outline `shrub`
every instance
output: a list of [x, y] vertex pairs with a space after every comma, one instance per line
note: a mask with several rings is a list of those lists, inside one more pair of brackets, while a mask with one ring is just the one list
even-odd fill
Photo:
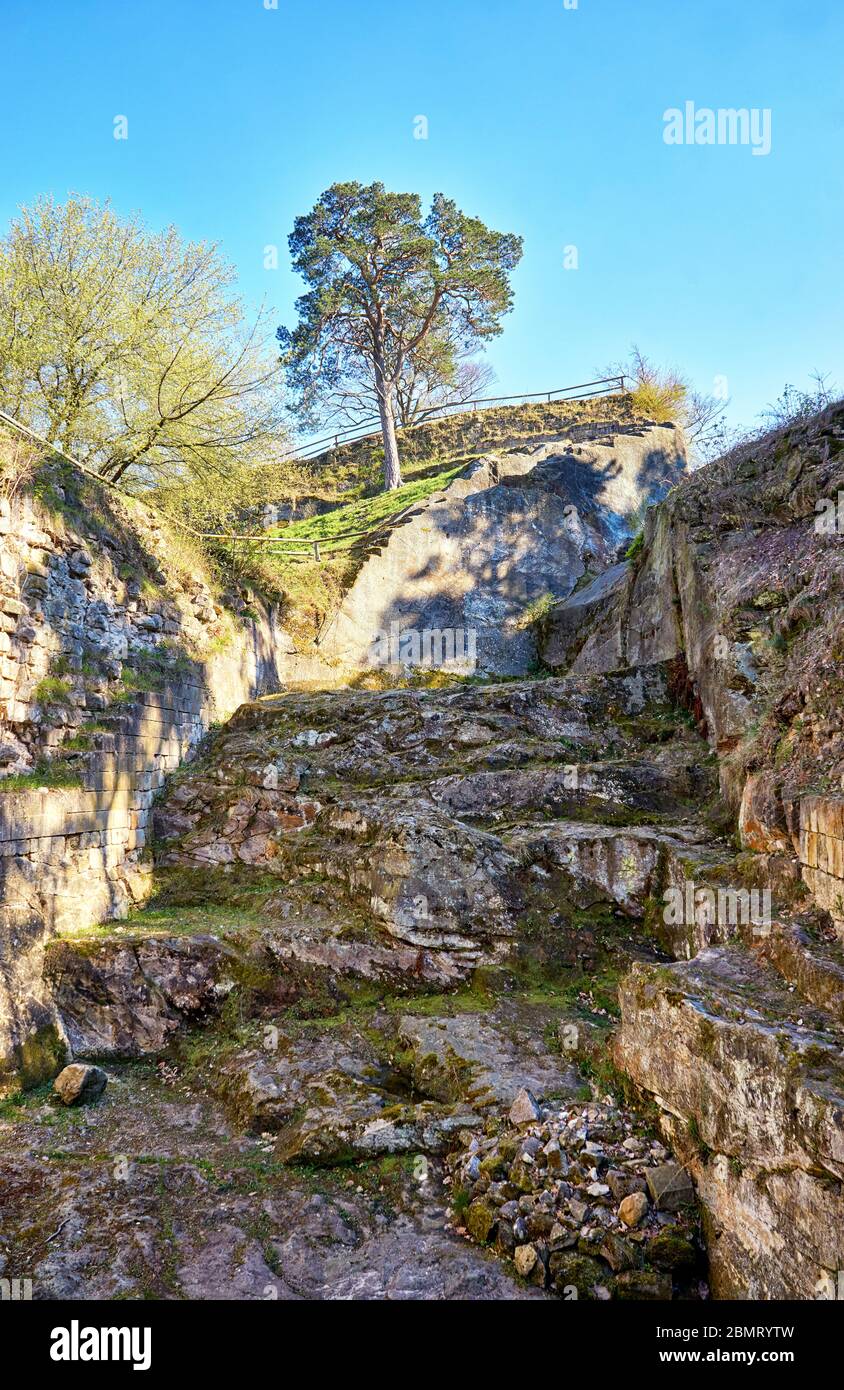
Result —
[[10, 431], [2, 430], [0, 434], [0, 497], [9, 503], [23, 489], [30, 485], [35, 476], [41, 457], [38, 449], [24, 438]]
[[36, 703], [42, 706], [61, 704], [68, 704], [71, 694], [71, 686], [69, 682], [55, 676], [48, 676], [41, 680], [33, 690], [33, 698]]

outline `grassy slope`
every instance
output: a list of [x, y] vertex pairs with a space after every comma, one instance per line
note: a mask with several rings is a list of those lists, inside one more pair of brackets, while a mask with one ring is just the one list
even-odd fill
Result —
[[[371, 531], [417, 502], [448, 486], [466, 467], [466, 459], [443, 466], [437, 461], [430, 463], [422, 470], [410, 470], [418, 473], [396, 491], [369, 496], [360, 496], [323, 514], [274, 528], [273, 533], [289, 538], [329, 541], [348, 532]], [[344, 549], [355, 542], [351, 539], [343, 543]]]

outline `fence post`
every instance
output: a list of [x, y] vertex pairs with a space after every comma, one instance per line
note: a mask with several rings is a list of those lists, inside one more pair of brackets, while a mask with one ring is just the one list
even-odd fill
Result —
[[319, 542], [315, 540], [313, 543], [314, 555], [316, 561], [319, 562], [321, 558], [320, 551]]

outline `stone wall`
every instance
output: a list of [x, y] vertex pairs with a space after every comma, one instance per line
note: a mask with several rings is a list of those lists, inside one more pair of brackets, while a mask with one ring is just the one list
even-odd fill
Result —
[[189, 757], [211, 724], [228, 718], [242, 702], [279, 688], [283, 666], [295, 656], [275, 616], [250, 595], [220, 595], [200, 556], [189, 551], [148, 509], [92, 488], [80, 478], [47, 472], [38, 482], [43, 495], [20, 494], [0, 507], [0, 1093], [50, 1074], [61, 1047], [51, 1003], [41, 980], [44, 945], [53, 931], [123, 916], [144, 897], [149, 874], [144, 858], [152, 802], [165, 777]]
[[844, 940], [844, 797], [811, 796], [802, 798], [800, 809], [800, 857], [803, 877], [819, 907], [829, 912]]

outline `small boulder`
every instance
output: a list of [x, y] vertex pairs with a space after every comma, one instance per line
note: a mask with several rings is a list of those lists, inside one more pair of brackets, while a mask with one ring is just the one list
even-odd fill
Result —
[[99, 1067], [78, 1063], [74, 1063], [65, 1067], [55, 1079], [53, 1089], [54, 1097], [66, 1106], [91, 1103], [98, 1100], [105, 1090], [108, 1078], [106, 1072]]
[[535, 1096], [527, 1088], [523, 1088], [518, 1092], [509, 1112], [509, 1119], [514, 1125], [522, 1126], [537, 1122], [541, 1117], [540, 1107]]
[[695, 1203], [695, 1191], [691, 1178], [684, 1168], [675, 1163], [666, 1163], [649, 1170], [647, 1174], [647, 1181], [653, 1202], [658, 1209], [664, 1211], [676, 1211], [683, 1207]]
[[534, 1269], [538, 1258], [536, 1248], [531, 1244], [520, 1245], [515, 1251], [514, 1261], [517, 1272], [523, 1278], [528, 1278]]
[[636, 1192], [631, 1194], [623, 1199], [618, 1208], [618, 1217], [624, 1225], [631, 1229], [639, 1226], [647, 1214], [648, 1210], [648, 1201], [646, 1195]]

